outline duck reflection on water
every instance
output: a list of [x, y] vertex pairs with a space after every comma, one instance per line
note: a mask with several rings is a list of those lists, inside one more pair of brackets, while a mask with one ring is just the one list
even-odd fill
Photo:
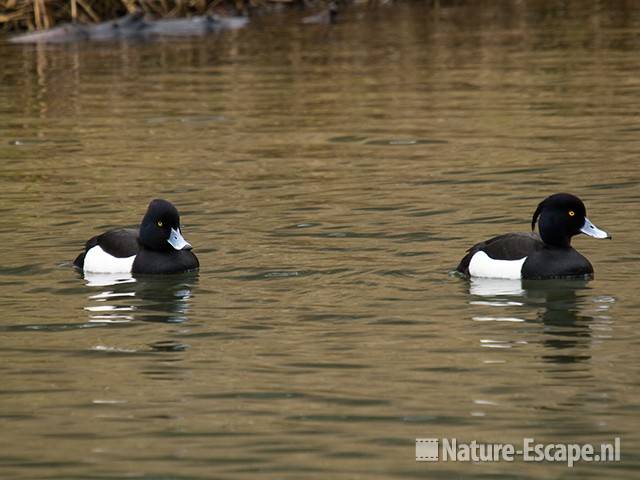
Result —
[[89, 296], [89, 303], [85, 308], [89, 313], [89, 321], [99, 323], [126, 323], [138, 320], [139, 321], [167, 323], [183, 323], [188, 321], [189, 305], [193, 289], [198, 281], [198, 272], [188, 272], [186, 273], [159, 276], [155, 275], [108, 274], [91, 274], [87, 273], [83, 275], [88, 287], [96, 287], [102, 289], [98, 293], [94, 293]]
[[616, 300], [611, 296], [594, 296], [588, 280], [517, 280], [474, 278], [469, 282], [470, 304], [489, 307], [495, 315], [474, 317], [477, 320], [511, 321], [532, 323], [531, 314], [532, 307], [536, 310], [535, 322], [541, 322], [543, 326], [543, 345], [555, 351], [542, 356], [545, 361], [553, 363], [574, 363], [591, 359], [590, 355], [584, 354], [584, 350], [592, 343], [592, 337], [609, 329], [610, 318], [606, 312]]

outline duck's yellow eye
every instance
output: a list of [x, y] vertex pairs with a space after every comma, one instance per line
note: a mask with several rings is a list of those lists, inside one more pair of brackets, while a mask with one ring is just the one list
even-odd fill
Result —
[[158, 222], [157, 220], [157, 226], [159, 227], [163, 227], [163, 222], [159, 220]]
[[568, 212], [569, 216], [573, 217], [574, 215], [575, 217], [575, 212], [571, 210]]

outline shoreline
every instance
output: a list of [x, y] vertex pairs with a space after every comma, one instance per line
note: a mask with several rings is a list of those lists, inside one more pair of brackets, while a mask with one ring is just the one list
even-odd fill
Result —
[[100, 2], [91, 2], [83, 0], [0, 0], [0, 34], [11, 36], [28, 33], [44, 32], [51, 29], [68, 26], [89, 27], [96, 24], [118, 20], [126, 15], [141, 14], [152, 20], [180, 19], [204, 16], [237, 17], [250, 17], [297, 10], [312, 13], [326, 9], [331, 0], [260, 0], [256, 2], [249, 0], [205, 0], [198, 2], [187, 2], [183, 0], [169, 0], [162, 2], [155, 2], [148, 0], [107, 0]]

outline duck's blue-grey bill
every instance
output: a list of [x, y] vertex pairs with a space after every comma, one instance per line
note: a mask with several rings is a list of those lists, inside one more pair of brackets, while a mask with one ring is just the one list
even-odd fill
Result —
[[189, 250], [193, 247], [183, 238], [179, 229], [173, 229], [172, 227], [169, 237], [167, 241], [174, 249], [179, 250]]
[[589, 219], [585, 217], [584, 223], [581, 229], [581, 232], [589, 236], [599, 239], [611, 239], [612, 237], [606, 232], [600, 229], [593, 224]]

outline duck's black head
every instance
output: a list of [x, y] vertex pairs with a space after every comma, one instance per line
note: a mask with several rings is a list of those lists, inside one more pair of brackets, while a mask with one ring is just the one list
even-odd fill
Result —
[[589, 221], [586, 215], [586, 209], [582, 201], [576, 196], [566, 193], [558, 193], [548, 197], [539, 204], [533, 216], [531, 225], [533, 230], [537, 221], [541, 239], [547, 244], [558, 247], [568, 248], [571, 242], [571, 238], [581, 232], [595, 238], [611, 238], [607, 233], [599, 229]]
[[184, 250], [191, 250], [191, 245], [181, 236], [180, 225], [180, 216], [175, 206], [166, 200], [156, 199], [151, 201], [141, 223], [139, 233], [139, 239], [141, 244], [148, 249], [157, 251]]

